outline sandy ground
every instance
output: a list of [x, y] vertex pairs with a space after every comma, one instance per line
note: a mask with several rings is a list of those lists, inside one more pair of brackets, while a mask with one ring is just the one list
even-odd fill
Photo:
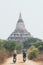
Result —
[[40, 63], [37, 63], [33, 61], [27, 59], [26, 62], [23, 62], [22, 58], [23, 60], [22, 55], [23, 54], [19, 54], [17, 57], [17, 62], [14, 64], [13, 61], [13, 57], [7, 59], [2, 65], [36, 65], [40, 65]]

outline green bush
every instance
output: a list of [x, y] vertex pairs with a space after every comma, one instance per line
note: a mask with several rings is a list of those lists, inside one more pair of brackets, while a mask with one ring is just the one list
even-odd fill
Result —
[[32, 45], [36, 46], [35, 47], [39, 49], [39, 51], [43, 51], [43, 41], [38, 41]]
[[4, 48], [9, 51], [10, 51], [10, 52], [15, 50], [16, 49], [19, 53], [23, 48], [23, 44], [19, 42], [11, 41], [6, 41], [4, 45]]
[[14, 41], [6, 41], [4, 45], [3, 45], [5, 49], [9, 51], [13, 51], [15, 49], [15, 45], [16, 46]]
[[41, 51], [43, 51], [43, 46], [41, 45], [37, 48]]
[[38, 41], [43, 41], [37, 38], [35, 38], [31, 37], [33, 38], [28, 38], [24, 43], [23, 41], [24, 45], [24, 48], [29, 48], [35, 43]]
[[21, 52], [23, 48], [23, 43], [16, 43], [16, 49], [18, 53], [22, 53]]
[[7, 58], [11, 56], [12, 56], [14, 50], [16, 49], [18, 54], [19, 53], [20, 53], [23, 48], [23, 44], [18, 42], [13, 41], [1, 40], [0, 41], [0, 63], [1, 63]]
[[35, 46], [31, 46], [30, 50], [28, 50], [28, 58], [31, 60], [35, 58], [36, 58], [39, 53], [38, 47], [37, 49]]

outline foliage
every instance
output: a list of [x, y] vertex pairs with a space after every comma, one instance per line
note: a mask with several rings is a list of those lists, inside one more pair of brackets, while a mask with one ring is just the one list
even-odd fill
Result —
[[30, 50], [28, 50], [28, 58], [31, 60], [35, 58], [36, 58], [39, 53], [38, 47], [37, 49], [35, 46], [31, 46]]
[[16, 42], [16, 49], [18, 53], [22, 53], [21, 52], [23, 48], [23, 43], [18, 42], [17, 44]]
[[41, 51], [43, 51], [43, 41], [37, 41], [37, 42], [33, 44], [33, 45], [39, 49]]
[[13, 41], [1, 40], [0, 41], [0, 62], [1, 64], [4, 60], [6, 58], [12, 55], [13, 51], [13, 50], [18, 49], [16, 50], [20, 53], [23, 47], [23, 44], [18, 42]]
[[[26, 48], [29, 49], [30, 48], [30, 50], [28, 51], [28, 57], [29, 59], [32, 59], [34, 58], [37, 57], [38, 54], [39, 52], [39, 51], [43, 51], [43, 41], [39, 39], [36, 38], [30, 38], [28, 40], [22, 43], [19, 42], [15, 42], [15, 41], [7, 41], [7, 40], [2, 40], [0, 39], [0, 62], [2, 62], [2, 60], [4, 60], [6, 57], [9, 57], [13, 51], [13, 50], [17, 49], [17, 52], [20, 53], [22, 51], [23, 48]], [[33, 47], [32, 45], [34, 45]], [[1, 59], [3, 59], [1, 60]], [[31, 46], [32, 46], [32, 47]], [[35, 46], [35, 47], [34, 47]], [[31, 48], [30, 47], [31, 47]], [[38, 49], [39, 49], [39, 50]]]
[[34, 38], [28, 38], [28, 40], [24, 42], [24, 48], [28, 48], [38, 41], [42, 41], [40, 39]]
[[15, 45], [16, 46], [14, 41], [6, 41], [4, 45], [5, 49], [9, 51], [13, 51], [15, 49]]

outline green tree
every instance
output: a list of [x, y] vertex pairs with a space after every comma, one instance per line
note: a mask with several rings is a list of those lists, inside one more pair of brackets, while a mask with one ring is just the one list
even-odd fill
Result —
[[33, 45], [39, 49], [41, 51], [43, 51], [43, 41], [37, 41], [37, 42], [33, 44]]
[[16, 45], [14, 41], [6, 41], [4, 45], [5, 49], [9, 51], [13, 51], [14, 50]]
[[38, 41], [42, 41], [40, 39], [36, 38], [27, 38], [29, 39], [25, 41], [24, 44], [24, 48], [30, 48], [30, 46], [31, 46]]
[[18, 52], [18, 53], [22, 53], [21, 52], [23, 48], [23, 43], [17, 42], [16, 44], [16, 48]]

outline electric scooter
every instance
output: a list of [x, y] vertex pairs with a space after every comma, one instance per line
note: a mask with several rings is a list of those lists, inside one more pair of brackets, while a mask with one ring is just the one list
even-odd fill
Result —
[[23, 60], [25, 63], [26, 59], [26, 54], [23, 54]]
[[13, 60], [14, 63], [16, 63], [16, 57], [14, 57]]
[[26, 61], [26, 57], [23, 57], [23, 61], [25, 62]]

